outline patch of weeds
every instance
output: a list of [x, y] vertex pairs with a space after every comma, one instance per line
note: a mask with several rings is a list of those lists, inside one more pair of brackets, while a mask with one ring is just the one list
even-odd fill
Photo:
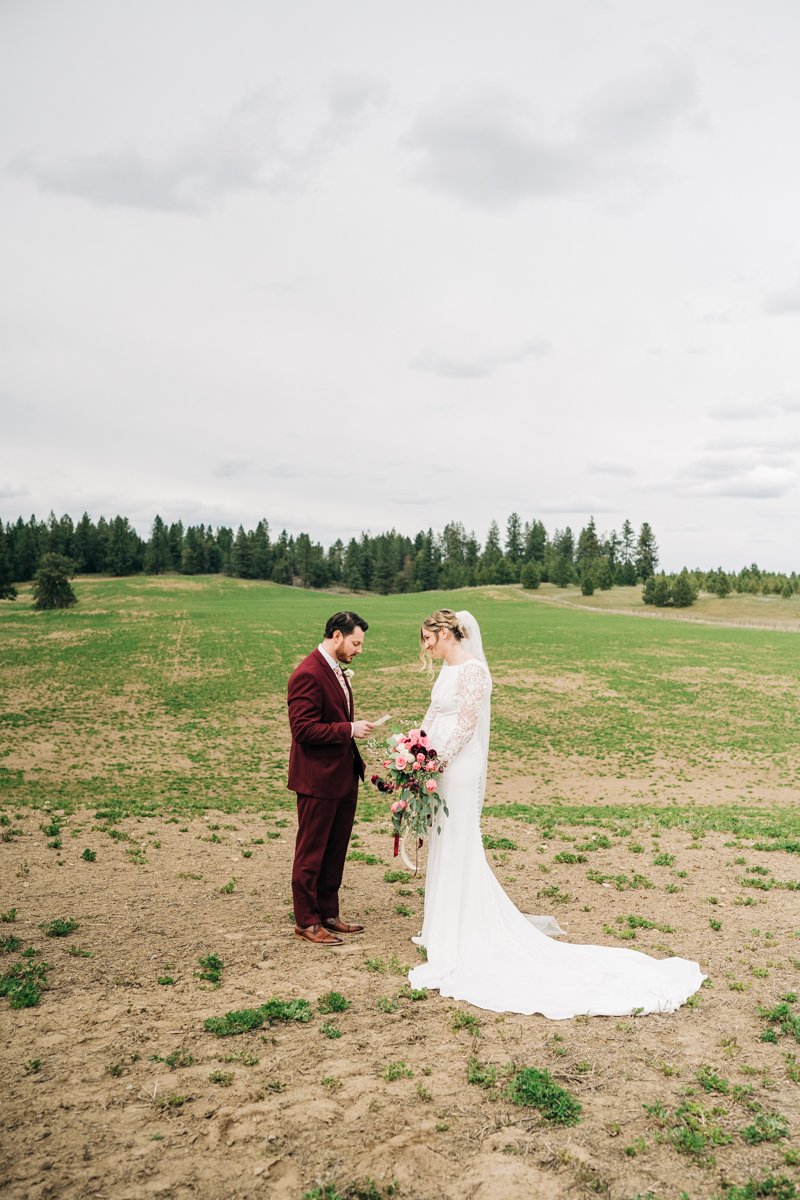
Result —
[[216, 1069], [209, 1074], [209, 1082], [216, 1084], [223, 1087], [230, 1087], [235, 1077], [234, 1072], [226, 1071], [220, 1069]]
[[80, 928], [80, 923], [71, 918], [65, 919], [57, 918], [48, 922], [40, 923], [39, 927], [43, 930], [46, 936], [51, 937], [65, 937], [76, 931]]
[[96, 861], [97, 856], [95, 851], [87, 847], [83, 851], [80, 857], [83, 861], [92, 862]]
[[498, 1067], [484, 1066], [474, 1056], [469, 1059], [469, 1065], [467, 1069], [467, 1080], [468, 1084], [474, 1084], [478, 1087], [489, 1088], [497, 1084], [498, 1074]]
[[710, 1066], [701, 1066], [695, 1073], [695, 1078], [701, 1086], [707, 1092], [717, 1092], [723, 1094], [729, 1094], [730, 1088], [728, 1081], [716, 1074]]
[[553, 1124], [569, 1126], [578, 1124], [581, 1118], [582, 1106], [577, 1098], [560, 1086], [553, 1078], [548, 1071], [535, 1068], [523, 1068], [514, 1075], [504, 1090], [504, 1097], [516, 1105], [537, 1108], [546, 1120]]
[[800, 1044], [800, 1014], [793, 1011], [792, 1006], [796, 1001], [796, 993], [790, 993], [772, 1008], [759, 1007], [759, 1015], [767, 1020], [769, 1027], [762, 1031], [760, 1038], [761, 1042], [777, 1042], [780, 1036], [792, 1036]]
[[653, 861], [653, 866], [673, 866], [675, 862], [675, 855], [667, 852], [662, 852], [654, 856]]
[[685, 1099], [671, 1114], [662, 1103], [644, 1106], [646, 1112], [657, 1121], [660, 1131], [658, 1140], [664, 1141], [673, 1146], [677, 1151], [691, 1156], [710, 1165], [715, 1161], [710, 1148], [729, 1144], [733, 1137], [720, 1128], [717, 1118], [727, 1113], [724, 1108], [716, 1107], [709, 1109], [696, 1101]]
[[319, 1013], [324, 1015], [345, 1012], [351, 1007], [351, 1002], [338, 992], [331, 991], [319, 997], [317, 1001], [317, 1009]]
[[54, 838], [58, 838], [61, 831], [61, 825], [54, 818], [50, 823], [41, 825], [40, 828], [46, 837]]
[[583, 852], [594, 852], [601, 849], [607, 849], [611, 848], [612, 843], [606, 835], [600, 834], [594, 834], [592, 837], [581, 843], [576, 843], [576, 850]]
[[232, 894], [235, 890], [237, 882], [236, 878], [233, 877], [219, 889], [220, 893], [228, 895]]
[[240, 1035], [268, 1024], [295, 1022], [308, 1023], [312, 1017], [312, 1011], [309, 1002], [301, 999], [289, 1001], [272, 999], [257, 1008], [237, 1010], [226, 1013], [223, 1017], [209, 1017], [204, 1022], [204, 1029], [220, 1037]]
[[356, 849], [352, 849], [347, 856], [348, 861], [362, 862], [368, 865], [377, 865], [381, 862], [381, 858], [375, 854], [369, 853]]
[[402, 1078], [413, 1078], [413, 1071], [408, 1067], [404, 1061], [389, 1063], [381, 1073], [381, 1078], [388, 1082], [392, 1082]]
[[784, 1056], [787, 1075], [789, 1079], [796, 1083], [800, 1083], [800, 1063], [795, 1055], [788, 1051]]
[[462, 1010], [457, 1010], [453, 1015], [452, 1023], [451, 1027], [454, 1032], [458, 1032], [463, 1029], [468, 1030], [472, 1036], [477, 1037], [480, 1035], [480, 1024], [478, 1020], [474, 1015], [467, 1013]]
[[89, 958], [93, 957], [93, 952], [87, 950], [74, 945], [69, 947], [67, 952], [70, 956], [78, 958]]
[[411, 881], [413, 877], [410, 873], [400, 870], [386, 870], [382, 879], [387, 883], [394, 883], [398, 882], [403, 883], [407, 883]]
[[376, 1006], [381, 1012], [390, 1013], [400, 1010], [401, 1006], [397, 998], [385, 997], [380, 997], [376, 1002]]
[[171, 1069], [185, 1068], [194, 1064], [196, 1060], [192, 1054], [182, 1046], [174, 1050], [164, 1057], [157, 1056], [153, 1056], [153, 1061], [162, 1062]]
[[424, 1102], [430, 1102], [433, 1098], [432, 1094], [428, 1091], [422, 1083], [418, 1082], [416, 1089], [416, 1093], [419, 1099]]
[[428, 999], [429, 995], [428, 990], [423, 988], [419, 989], [414, 989], [407, 984], [399, 991], [398, 996], [416, 1002], [422, 1001]]
[[204, 877], [202, 874], [186, 872], [179, 872], [176, 878], [183, 880], [202, 881]]
[[157, 983], [162, 986], [170, 986], [174, 985], [175, 981], [174, 977], [170, 974], [165, 974], [157, 976]]
[[754, 1145], [766, 1142], [776, 1142], [789, 1137], [788, 1121], [780, 1114], [765, 1112], [761, 1111], [756, 1115], [753, 1124], [742, 1130], [742, 1138], [749, 1145]]
[[257, 1066], [260, 1062], [260, 1057], [248, 1051], [243, 1050], [235, 1053], [224, 1056], [221, 1060], [225, 1063], [239, 1063], [247, 1067]]
[[711, 929], [718, 932], [722, 929], [722, 924], [720, 920], [715, 918], [709, 918], [709, 925]]
[[342, 1031], [335, 1022], [330, 1021], [323, 1023], [320, 1027], [320, 1032], [327, 1038], [333, 1040], [340, 1038], [342, 1035]]
[[148, 861], [143, 849], [140, 847], [131, 847], [127, 852], [130, 861], [135, 865], [146, 865]]
[[554, 857], [554, 862], [562, 864], [577, 864], [584, 863], [588, 860], [585, 855], [580, 853], [575, 853], [568, 851], [563, 851], [558, 853]]
[[630, 877], [624, 873], [615, 875], [605, 874], [592, 869], [587, 872], [587, 879], [598, 884], [612, 883], [617, 891], [647, 889], [651, 889], [655, 886], [645, 875], [635, 872]]
[[408, 917], [413, 915], [413, 911], [406, 906], [401, 904], [397, 904], [394, 910], [395, 914], [401, 916]]
[[378, 973], [385, 973], [386, 969], [386, 964], [382, 958], [375, 958], [365, 959], [365, 967], [369, 970]]
[[211, 953], [204, 956], [198, 957], [198, 962], [202, 970], [196, 973], [197, 977], [203, 980], [211, 983], [215, 986], [219, 986], [221, 979], [222, 970], [224, 965], [221, 959], [215, 954]]
[[41, 1068], [42, 1060], [38, 1058], [35, 1058], [28, 1061], [25, 1065], [25, 1074], [37, 1074]]
[[241, 853], [243, 858], [248, 859], [252, 857], [252, 850], [248, 849], [242, 849]]
[[645, 1138], [640, 1136], [634, 1140], [634, 1142], [624, 1147], [624, 1154], [629, 1157], [634, 1157], [647, 1152], [649, 1146]]
[[496, 850], [517, 850], [517, 844], [513, 841], [505, 837], [496, 837], [486, 834], [482, 834], [482, 842], [485, 849]]
[[17, 908], [12, 908], [4, 913], [0, 914], [0, 921], [6, 924], [15, 922], [17, 914]]
[[23, 940], [13, 935], [10, 935], [0, 940], [0, 954], [7, 954], [16, 952], [22, 946]]
[[179, 1109], [188, 1101], [189, 1097], [185, 1095], [174, 1093], [170, 1093], [169, 1095], [159, 1096], [155, 1102], [160, 1111], [167, 1111]]
[[572, 895], [568, 893], [562, 893], [558, 885], [549, 885], [537, 891], [537, 898], [543, 898], [548, 899], [554, 903], [568, 903], [573, 899]]
[[326, 1076], [322, 1078], [321, 1083], [325, 1088], [333, 1094], [343, 1086], [343, 1082], [340, 1078], [331, 1076]]

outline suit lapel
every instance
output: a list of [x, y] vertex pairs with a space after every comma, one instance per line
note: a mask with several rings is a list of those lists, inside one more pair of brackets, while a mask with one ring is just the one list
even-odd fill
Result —
[[329, 694], [338, 701], [339, 705], [345, 712], [348, 720], [352, 720], [351, 712], [352, 706], [352, 694], [346, 679], [347, 689], [347, 696], [335, 677], [333, 671], [317, 648], [314, 653], [318, 668]]

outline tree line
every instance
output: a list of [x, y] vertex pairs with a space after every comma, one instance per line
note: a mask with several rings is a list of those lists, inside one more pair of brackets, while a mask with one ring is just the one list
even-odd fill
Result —
[[176, 572], [189, 575], [218, 573], [311, 588], [342, 587], [385, 594], [513, 583], [532, 589], [547, 581], [561, 587], [578, 584], [585, 594], [619, 585], [645, 584], [645, 603], [683, 605], [692, 603], [700, 589], [723, 595], [733, 590], [790, 594], [798, 590], [797, 577], [764, 573], [755, 564], [737, 573], [692, 571], [670, 576], [657, 573], [659, 554], [655, 533], [647, 521], [638, 530], [626, 519], [619, 532], [599, 533], [593, 516], [576, 536], [569, 526], [549, 532], [538, 518], [524, 522], [516, 512], [508, 517], [503, 531], [494, 519], [483, 543], [460, 522], [450, 522], [439, 533], [429, 529], [411, 537], [394, 531], [336, 540], [326, 548], [306, 533], [290, 536], [285, 529], [274, 537], [266, 518], [251, 529], [166, 523], [156, 515], [148, 538], [142, 538], [125, 516], [92, 520], [86, 512], [76, 524], [68, 514], [58, 518], [52, 512], [46, 521], [35, 518], [0, 524], [0, 599], [14, 596], [14, 584], [35, 579], [47, 554], [61, 557], [69, 574], [106, 574], [114, 576]]

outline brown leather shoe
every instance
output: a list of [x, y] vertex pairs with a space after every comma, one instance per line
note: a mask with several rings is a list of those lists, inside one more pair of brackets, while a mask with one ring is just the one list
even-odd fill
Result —
[[338, 916], [336, 917], [323, 920], [323, 924], [325, 928], [339, 934], [361, 933], [365, 927], [361, 924], [344, 922]]
[[296, 937], [310, 942], [317, 945], [328, 946], [336, 946], [342, 944], [342, 939], [331, 935], [318, 923], [311, 926], [304, 928], [296, 926], [294, 932]]

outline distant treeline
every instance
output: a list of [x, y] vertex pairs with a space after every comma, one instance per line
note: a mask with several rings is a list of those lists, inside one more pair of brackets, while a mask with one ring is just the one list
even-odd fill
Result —
[[[585, 593], [618, 585], [649, 584], [646, 600], [651, 603], [686, 603], [683, 586], [674, 599], [671, 589], [678, 577], [670, 577], [668, 589], [656, 574], [659, 558], [655, 533], [646, 521], [637, 533], [628, 519], [619, 532], [598, 533], [593, 516], [576, 537], [569, 526], [549, 534], [541, 520], [522, 521], [516, 512], [507, 518], [504, 534], [493, 520], [483, 544], [459, 522], [448, 523], [441, 532], [421, 531], [412, 538], [394, 531], [333, 542], [327, 549], [304, 533], [292, 537], [284, 530], [274, 538], [266, 519], [250, 530], [166, 522], [156, 515], [148, 539], [143, 539], [124, 516], [94, 521], [85, 513], [76, 524], [68, 514], [57, 519], [52, 512], [46, 522], [33, 517], [0, 526], [0, 597], [15, 583], [33, 580], [44, 554], [64, 555], [74, 566], [74, 574], [107, 574], [115, 576], [177, 572], [187, 575], [217, 573], [318, 589], [338, 585], [354, 591], [371, 591], [386, 594], [518, 582], [531, 589], [546, 581], [562, 587], [578, 583]], [[797, 576], [769, 574], [754, 565], [732, 575], [719, 571], [684, 573], [692, 590], [792, 593], [798, 590]]]

